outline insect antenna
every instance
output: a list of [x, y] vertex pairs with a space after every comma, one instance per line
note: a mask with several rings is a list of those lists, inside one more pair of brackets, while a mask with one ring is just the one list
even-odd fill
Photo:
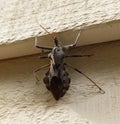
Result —
[[49, 34], [51, 36], [52, 35], [52, 39], [53, 39], [56, 46], [58, 46], [58, 41], [57, 37], [53, 34], [51, 34], [48, 30], [41, 25], [39, 25], [44, 31], [45, 29], [45, 32]]
[[77, 72], [83, 75], [84, 76], [90, 81], [99, 89], [102, 94], [106, 93], [105, 92], [101, 87], [97, 85], [95, 81], [94, 81], [84, 73], [79, 70], [78, 69], [73, 67], [72, 65], [65, 63], [65, 65], [71, 68]]
[[41, 25], [38, 25], [44, 30], [46, 30], [44, 31], [50, 35], [52, 35], [53, 40], [56, 36], [52, 34], [45, 28]]

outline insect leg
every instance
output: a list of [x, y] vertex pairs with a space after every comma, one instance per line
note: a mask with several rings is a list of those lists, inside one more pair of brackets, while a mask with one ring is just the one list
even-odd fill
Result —
[[35, 47], [38, 48], [46, 50], [52, 50], [52, 47], [44, 46], [39, 46], [38, 44], [38, 40], [36, 36], [35, 39]]
[[48, 58], [48, 56], [40, 56], [38, 57], [43, 59], [45, 58]]
[[77, 43], [81, 33], [81, 30], [80, 30], [73, 44], [67, 45], [62, 48], [65, 49], [71, 49], [76, 47]]
[[65, 58], [70, 57], [89, 57], [94, 56], [92, 54], [90, 55], [66, 55]]
[[33, 74], [37, 82], [39, 81], [39, 80], [36, 73], [42, 69], [43, 69], [50, 66], [50, 64], [48, 64], [43, 66], [42, 66], [38, 68], [33, 71]]
[[100, 90], [103, 95], [105, 92], [102, 88], [99, 88], [101, 87], [97, 85], [96, 82], [95, 82], [89, 77], [85, 74], [76, 68], [75, 69], [72, 65], [64, 63], [66, 64], [65, 65], [69, 66], [67, 67], [71, 67], [71, 68], [84, 76], [89, 80]]

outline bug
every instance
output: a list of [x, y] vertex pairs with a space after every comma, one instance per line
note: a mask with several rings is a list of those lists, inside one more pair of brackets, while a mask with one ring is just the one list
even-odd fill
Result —
[[38, 82], [39, 80], [37, 76], [37, 72], [44, 68], [49, 68], [45, 75], [43, 79], [43, 81], [46, 87], [52, 94], [55, 99], [58, 100], [61, 98], [59, 97], [63, 97], [67, 91], [69, 89], [71, 80], [69, 75], [67, 71], [66, 70], [66, 66], [71, 68], [80, 74], [81, 74], [87, 78], [90, 81], [98, 88], [101, 93], [105, 93], [105, 91], [99, 86], [89, 77], [81, 71], [78, 69], [69, 64], [64, 62], [64, 59], [70, 57], [89, 57], [93, 55], [67, 55], [65, 54], [65, 50], [74, 49], [77, 47], [77, 42], [80, 36], [81, 31], [78, 33], [76, 38], [73, 44], [62, 46], [61, 46], [57, 37], [53, 35], [49, 32], [48, 32], [46, 28], [45, 28], [41, 25], [39, 26], [49, 34], [52, 35], [54, 43], [54, 47], [42, 46], [38, 45], [38, 40], [36, 36], [35, 39], [35, 47], [43, 50], [47, 50], [50, 51], [48, 55], [46, 56], [40, 56], [40, 58], [48, 58], [50, 61], [50, 63], [46, 65], [40, 67], [33, 71], [35, 77]]

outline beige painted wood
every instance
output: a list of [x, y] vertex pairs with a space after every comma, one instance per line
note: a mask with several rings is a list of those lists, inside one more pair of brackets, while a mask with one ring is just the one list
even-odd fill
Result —
[[120, 0], [101, 0], [103, 1], [97, 0], [56, 0], [58, 1], [52, 0], [45, 0], [47, 1], [39, 0], [0, 0], [0, 60], [3, 59], [34, 54], [39, 52], [34, 47], [34, 37], [39, 35], [40, 45], [48, 44], [47, 45], [51, 44], [52, 46], [52, 41], [50, 37], [44, 35], [47, 35], [45, 31], [40, 28], [39, 24], [43, 25], [50, 33], [56, 32], [58, 33], [58, 37], [66, 44], [74, 41], [76, 35], [76, 31], [82, 30], [82, 32], [78, 45], [83, 45], [97, 43], [112, 41], [120, 39]]
[[119, 0], [113, 1], [115, 0], [101, 0], [103, 1], [97, 0], [76, 0], [72, 1], [68, 0], [56, 0], [58, 1], [52, 0], [45, 0], [47, 1], [39, 0], [21, 0], [23, 1], [17, 0], [9, 0], [11, 1], [5, 0], [0, 0], [0, 44], [9, 43], [17, 41], [22, 40], [38, 35], [43, 36], [41, 35], [46, 34], [41, 28], [40, 30], [39, 24], [40, 24], [44, 26], [51, 32], [59, 32], [69, 30], [74, 28], [75, 29], [97, 24], [102, 24], [108, 22], [115, 21], [120, 19], [120, 2]]
[[120, 50], [120, 42], [110, 42], [110, 43], [94, 45], [91, 46], [81, 47], [78, 49], [71, 52], [71, 53], [84, 54], [94, 54], [94, 56], [90, 58], [69, 59], [65, 60], [81, 70], [88, 75], [93, 79], [104, 89], [106, 93], [102, 94], [98, 93], [98, 89], [95, 87], [86, 79], [81, 75], [69, 69], [70, 74], [72, 79], [71, 86], [69, 90], [66, 95], [57, 102], [53, 98], [51, 94], [46, 89], [42, 81], [43, 76], [46, 71], [45, 69], [38, 73], [40, 81], [38, 85], [36, 85], [32, 72], [35, 68], [48, 63], [48, 60], [39, 60], [37, 56], [28, 57], [16, 59], [12, 60], [0, 61], [0, 124], [49, 124], [108, 124], [119, 124], [120, 120], [120, 54], [119, 56]]
[[[99, 43], [104, 42], [115, 41], [120, 39], [120, 21], [114, 21], [109, 23], [96, 25], [81, 29], [81, 34], [78, 40], [77, 45], [80, 46], [91, 44]], [[35, 48], [34, 41], [35, 37], [34, 37], [24, 40], [18, 41], [11, 43], [5, 44], [0, 46], [0, 60], [4, 59], [13, 58], [17, 57], [30, 55], [38, 53], [42, 52], [41, 51], [39, 48], [39, 50]], [[72, 30], [64, 31], [57, 33], [57, 36], [60, 42], [62, 41], [63, 44], [69, 44], [74, 42], [79, 31], [80, 30], [78, 30], [70, 29]], [[44, 46], [54, 46], [53, 41], [53, 40], [50, 35], [46, 35], [38, 38], [38, 41], [39, 45]]]

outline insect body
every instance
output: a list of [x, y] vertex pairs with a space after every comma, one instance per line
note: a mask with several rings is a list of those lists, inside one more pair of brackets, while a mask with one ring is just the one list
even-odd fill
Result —
[[54, 47], [54, 48], [50, 54], [48, 55], [50, 60], [50, 68], [48, 72], [46, 74], [43, 80], [46, 85], [47, 89], [51, 91], [55, 99], [57, 100], [64, 95], [69, 88], [70, 80], [69, 76], [65, 68], [65, 64], [63, 60], [65, 55], [64, 56], [64, 52], [62, 48], [63, 47]]
[[[104, 92], [94, 81], [82, 72], [76, 68], [75, 68], [71, 65], [64, 62], [64, 59], [68, 57], [88, 57], [92, 55], [65, 55], [65, 53], [64, 51], [69, 49], [76, 48], [76, 44], [80, 35], [81, 32], [79, 32], [74, 43], [69, 45], [64, 46], [60, 46], [57, 37], [53, 36], [53, 38], [55, 46], [53, 48], [45, 46], [39, 46], [38, 44], [37, 37], [35, 37], [35, 46], [38, 48], [46, 50], [48, 50], [51, 52], [47, 55], [49, 56], [40, 56], [40, 58], [49, 58], [50, 60], [50, 64], [43, 66], [39, 68], [34, 71], [35, 77], [38, 81], [38, 78], [36, 74], [39, 71], [44, 68], [49, 67], [49, 69], [45, 75], [43, 79], [44, 84], [45, 82], [46, 87], [52, 94], [56, 100], [59, 100], [59, 98], [64, 96], [66, 92], [69, 88], [71, 80], [69, 76], [68, 72], [67, 72], [65, 67], [67, 66], [73, 69], [79, 73], [83, 75], [88, 79], [96, 86], [98, 87], [100, 91]], [[44, 27], [40, 25], [46, 32], [50, 34]]]

